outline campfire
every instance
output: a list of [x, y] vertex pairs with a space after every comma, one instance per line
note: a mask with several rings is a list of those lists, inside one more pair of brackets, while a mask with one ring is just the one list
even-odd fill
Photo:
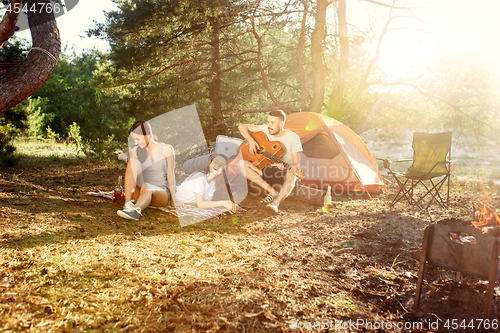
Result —
[[488, 281], [488, 286], [486, 294], [484, 311], [485, 317], [489, 317], [493, 298], [495, 282], [500, 275], [500, 218], [491, 207], [482, 203], [474, 206], [474, 218], [478, 221], [470, 221], [454, 219], [445, 219], [426, 227], [422, 244], [422, 251], [420, 255], [420, 266], [415, 297], [415, 307], [419, 306], [423, 280], [426, 264], [430, 263], [450, 270], [475, 276]]
[[491, 229], [498, 227], [500, 228], [500, 216], [489, 206], [481, 202], [480, 201], [479, 205], [472, 204], [474, 211], [474, 221], [470, 221], [476, 228], [481, 229], [483, 234], [487, 233]]

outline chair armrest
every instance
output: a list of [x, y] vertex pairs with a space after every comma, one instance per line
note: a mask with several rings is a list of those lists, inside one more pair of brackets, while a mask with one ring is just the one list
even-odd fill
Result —
[[[440, 161], [436, 162], [429, 172], [426, 173], [429, 174], [440, 164], [450, 164], [451, 162], [451, 160], [446, 160], [444, 161]], [[447, 171], [450, 172], [450, 170]]]
[[375, 158], [384, 162], [383, 163], [384, 168], [388, 169], [388, 170], [392, 171], [390, 167], [391, 162], [392, 163], [405, 162], [413, 161], [413, 159], [405, 159], [392, 161], [392, 160], [385, 158]]
[[413, 159], [403, 159], [399, 160], [391, 161], [396, 163], [397, 162], [406, 162], [413, 161]]

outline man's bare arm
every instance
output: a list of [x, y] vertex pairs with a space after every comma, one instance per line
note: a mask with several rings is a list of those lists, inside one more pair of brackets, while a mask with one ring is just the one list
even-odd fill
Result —
[[244, 139], [248, 142], [249, 146], [249, 152], [253, 154], [255, 154], [257, 150], [258, 146], [257, 142], [251, 137], [250, 132], [255, 132], [259, 131], [258, 126], [249, 124], [240, 124], [238, 127], [239, 132], [240, 132]]
[[293, 167], [297, 167], [297, 169], [300, 165], [300, 152], [294, 152], [296, 153], [292, 153], [292, 165]]

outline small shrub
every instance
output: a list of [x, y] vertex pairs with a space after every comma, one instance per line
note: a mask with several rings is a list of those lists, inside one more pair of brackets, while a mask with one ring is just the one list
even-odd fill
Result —
[[14, 155], [15, 149], [11, 142], [14, 140], [25, 127], [26, 115], [24, 112], [19, 112], [15, 109], [11, 109], [1, 114], [0, 115], [0, 167], [8, 166], [17, 164], [19, 157]]
[[59, 134], [54, 132], [50, 127], [51, 126], [47, 126], [46, 131], [47, 132], [46, 139], [49, 142], [54, 142], [60, 138], [60, 136]]
[[78, 154], [79, 153], [84, 153], [84, 148], [81, 135], [80, 132], [80, 126], [75, 122], [74, 122], [69, 126], [68, 135], [68, 139], [69, 143], [75, 145]]
[[48, 115], [43, 113], [42, 108], [48, 99], [41, 98], [33, 99], [30, 96], [26, 101], [19, 105], [19, 107], [24, 109], [27, 115], [26, 128], [24, 134], [30, 139], [38, 140], [42, 138], [43, 133], [43, 129], [45, 125], [45, 119], [48, 118]]

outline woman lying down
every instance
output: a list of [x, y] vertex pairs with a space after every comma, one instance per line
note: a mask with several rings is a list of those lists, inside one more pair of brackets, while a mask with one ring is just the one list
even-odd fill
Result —
[[238, 210], [238, 205], [228, 200], [212, 201], [216, 187], [218, 182], [224, 182], [222, 173], [227, 164], [227, 158], [223, 155], [213, 155], [210, 160], [210, 162], [204, 170], [192, 173], [181, 185], [177, 187], [175, 195], [175, 202], [177, 207], [182, 207], [186, 204], [195, 205], [200, 208], [205, 208], [224, 207], [230, 210]]

